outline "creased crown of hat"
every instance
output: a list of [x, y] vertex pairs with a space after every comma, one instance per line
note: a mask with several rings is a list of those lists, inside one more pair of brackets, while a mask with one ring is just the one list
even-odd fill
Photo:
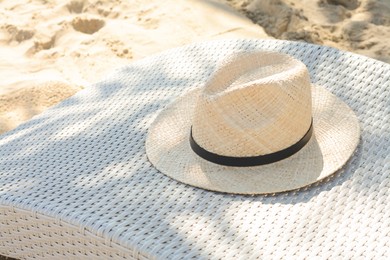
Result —
[[[285, 150], [295, 144], [304, 137], [310, 128], [312, 119], [311, 106], [311, 86], [308, 72], [304, 64], [288, 56], [277, 53], [263, 53], [261, 59], [252, 59], [249, 53], [240, 57], [241, 62], [235, 62], [233, 58], [225, 60], [226, 64], [219, 69], [205, 86], [197, 101], [192, 122], [192, 136], [194, 142], [208, 152], [227, 157], [257, 157], [263, 155], [268, 155]], [[227, 158], [225, 164], [235, 166], [250, 166], [245, 164], [234, 165], [234, 158]], [[257, 162], [253, 160], [254, 165], [262, 163], [261, 157]]]
[[176, 100], [161, 112], [149, 130], [146, 147], [148, 157], [155, 167], [165, 174], [181, 182], [210, 190], [233, 193], [252, 194], [275, 193], [299, 188], [320, 180], [332, 174], [343, 166], [356, 148], [359, 138], [359, 127], [357, 119], [352, 110], [338, 98], [323, 88], [311, 84], [309, 72], [304, 64], [291, 56], [280, 53], [259, 51], [255, 52], [236, 53], [222, 61], [208, 80], [199, 88], [188, 93]]

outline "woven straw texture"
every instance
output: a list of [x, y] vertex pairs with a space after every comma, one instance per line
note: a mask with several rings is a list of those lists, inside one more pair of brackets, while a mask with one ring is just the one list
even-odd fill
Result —
[[[105, 80], [81, 92], [1, 137], [0, 148], [0, 254], [21, 258], [76, 258], [88, 250], [91, 257], [105, 259], [104, 250], [113, 256], [131, 255], [135, 258], [184, 259], [278, 259], [282, 258], [311, 259], [390, 259], [390, 253], [390, 103], [390, 65], [357, 55], [319, 46], [285, 41], [263, 40], [230, 40], [192, 45], [168, 51], [134, 63], [117, 71]], [[233, 51], [255, 49], [272, 50], [288, 53], [303, 61], [308, 67], [313, 82], [326, 88], [348, 104], [357, 113], [361, 128], [361, 140], [355, 154], [342, 171], [325, 182], [297, 191], [271, 196], [250, 196], [230, 195], [206, 191], [176, 182], [155, 169], [147, 159], [144, 146], [147, 130], [161, 109], [179, 96], [195, 88], [209, 77], [220, 60]]]
[[[292, 145], [301, 139], [310, 127], [312, 115], [310, 79], [305, 65], [290, 56], [272, 52], [239, 52], [224, 59], [206, 84], [201, 87], [201, 93], [197, 95], [191, 94], [189, 98], [192, 102], [178, 109], [182, 109], [181, 113], [195, 114], [190, 117], [193, 135], [198, 144], [209, 151], [220, 155], [240, 157], [263, 155], [278, 151]], [[190, 106], [196, 106], [194, 111], [190, 110]]]
[[[167, 106], [151, 125], [146, 141], [146, 151], [148, 158], [157, 169], [176, 180], [191, 185], [209, 190], [239, 194], [263, 194], [289, 191], [303, 187], [325, 178], [339, 170], [353, 154], [359, 141], [359, 123], [353, 111], [343, 102], [321, 86], [311, 86], [308, 73], [304, 64], [285, 55], [266, 52], [240, 52], [235, 59], [228, 58], [228, 64], [223, 64], [204, 86], [184, 95]], [[194, 139], [204, 148], [214, 153], [231, 156], [253, 156], [278, 151], [295, 143], [302, 138], [309, 128], [313, 117], [314, 134], [303, 149], [288, 158], [270, 164], [250, 167], [228, 167], [216, 164], [200, 158], [190, 147], [190, 130], [192, 126]], [[256, 83], [250, 82], [239, 86], [226, 83], [230, 78], [234, 80], [235, 75], [244, 74], [248, 67], [265, 67], [273, 77], [257, 78]], [[268, 61], [283, 64], [285, 68], [276, 68]], [[244, 63], [254, 63], [249, 66]], [[281, 62], [279, 59], [289, 60]]]

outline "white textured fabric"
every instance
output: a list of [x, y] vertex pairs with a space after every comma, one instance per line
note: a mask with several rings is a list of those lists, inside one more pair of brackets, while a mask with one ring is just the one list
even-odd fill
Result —
[[[294, 42], [267, 40], [226, 40], [185, 46], [134, 63], [119, 70], [104, 81], [86, 89], [1, 137], [0, 144], [0, 254], [21, 258], [46, 258], [77, 257], [83, 254], [98, 258], [121, 257], [172, 259], [256, 259], [304, 258], [351, 259], [361, 258], [374, 259], [390, 259], [390, 65], [372, 59], [326, 47]], [[220, 60], [226, 55], [235, 51], [252, 49], [281, 51], [295, 56], [307, 65], [313, 82], [325, 87], [344, 101], [356, 112], [361, 124], [361, 141], [356, 152], [344, 169], [343, 174], [337, 174], [325, 181], [299, 191], [270, 196], [245, 196], [216, 193], [181, 184], [158, 172], [147, 159], [144, 146], [147, 129], [159, 111], [176, 97], [193, 89], [206, 80]], [[75, 247], [67, 246], [74, 241], [82, 241]], [[86, 237], [76, 239], [77, 235], [63, 235], [69, 233]]]

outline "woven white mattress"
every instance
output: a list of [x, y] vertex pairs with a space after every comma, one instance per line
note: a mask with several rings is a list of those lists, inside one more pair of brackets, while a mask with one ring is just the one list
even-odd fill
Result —
[[[105, 80], [82, 91], [17, 128], [0, 137], [0, 254], [20, 258], [103, 258], [214, 259], [276, 259], [283, 258], [390, 259], [390, 65], [372, 59], [326, 47], [294, 42], [267, 40], [224, 40], [209, 43], [195, 44], [172, 50], [135, 62], [117, 71]], [[351, 106], [358, 116], [362, 130], [360, 143], [356, 152], [344, 169], [322, 183], [297, 191], [271, 196], [240, 196], [207, 191], [179, 183], [160, 173], [147, 160], [144, 144], [148, 127], [161, 109], [176, 97], [203, 84], [221, 59], [228, 53], [250, 49], [275, 50], [288, 53], [303, 61], [309, 68], [312, 81], [327, 88]]]

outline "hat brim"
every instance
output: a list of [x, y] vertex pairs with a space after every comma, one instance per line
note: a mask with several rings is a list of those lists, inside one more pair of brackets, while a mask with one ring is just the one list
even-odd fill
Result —
[[262, 194], [275, 193], [293, 190], [303, 187], [321, 180], [340, 170], [352, 155], [359, 142], [360, 134], [359, 122], [355, 114], [344, 102], [322, 87], [313, 85], [312, 89], [313, 115], [313, 135], [310, 141], [300, 151], [288, 158], [271, 164], [252, 167], [231, 167], [214, 164], [203, 159], [193, 152], [190, 146], [189, 137], [193, 112], [197, 98], [200, 93], [201, 89], [195, 89], [179, 98], [162, 110], [150, 127], [146, 141], [146, 152], [151, 163], [160, 171], [166, 175], [180, 182], [208, 190], [238, 194]]

